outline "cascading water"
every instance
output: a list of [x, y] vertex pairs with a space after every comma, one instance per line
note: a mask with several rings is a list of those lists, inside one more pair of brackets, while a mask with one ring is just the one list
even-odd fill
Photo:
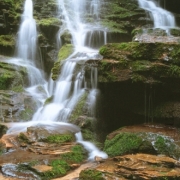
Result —
[[153, 0], [138, 0], [139, 4], [140, 7], [146, 10], [150, 13], [150, 15], [153, 20], [154, 24], [154, 28], [160, 28], [168, 31], [170, 27], [171, 28], [174, 28], [176, 26], [175, 19], [172, 13], [168, 12], [168, 11], [163, 9], [160, 7], [159, 7], [158, 3]]
[[[53, 99], [51, 103], [45, 106], [41, 106], [34, 115], [32, 121], [25, 126], [32, 124], [43, 123], [56, 123], [60, 122], [67, 123], [68, 119], [79, 100], [89, 92], [87, 96], [87, 102], [90, 116], [95, 116], [95, 107], [96, 97], [98, 93], [97, 86], [97, 73], [96, 60], [100, 60], [102, 57], [98, 53], [97, 46], [90, 43], [87, 45], [92, 48], [85, 47], [87, 34], [89, 31], [93, 31], [98, 24], [97, 20], [99, 19], [98, 9], [100, 8], [100, 0], [75, 0], [71, 1], [63, 0], [58, 0], [59, 17], [63, 20], [63, 24], [60, 29], [58, 35], [59, 36], [67, 30], [71, 35], [72, 39], [72, 43], [75, 49], [74, 53], [65, 60], [63, 62], [61, 73], [58, 79], [55, 83], [55, 88], [49, 92], [46, 87], [47, 97], [53, 95]], [[32, 58], [32, 53], [28, 54], [25, 50], [32, 47], [29, 47], [33, 41], [34, 44], [36, 40], [35, 33], [35, 22], [32, 17], [32, 9], [28, 10], [27, 6], [32, 6], [32, 0], [26, 0], [25, 5], [22, 24], [19, 32], [18, 51], [21, 52], [20, 48], [24, 48], [25, 54], [22, 54], [20, 58], [26, 59]], [[98, 150], [92, 143], [83, 141], [81, 136], [77, 135], [77, 141], [81, 143], [88, 151], [92, 151], [93, 155], [91, 154], [89, 158], [92, 159], [97, 155], [103, 158], [107, 158], [106, 154]], [[88, 82], [85, 77], [85, 63], [89, 60], [95, 62], [88, 65], [91, 70], [90, 81]], [[33, 86], [28, 89], [28, 92], [34, 97], [45, 100], [43, 96], [43, 98], [35, 91]], [[85, 15], [89, 14], [96, 21], [95, 25], [86, 23]], [[83, 64], [81, 70], [77, 73], [77, 68], [78, 64]], [[13, 127], [8, 131], [10, 132], [19, 130], [19, 128]], [[27, 24], [28, 24], [32, 21], [32, 27], [27, 30]], [[26, 32], [30, 38], [26, 39], [26, 44], [24, 41], [24, 35], [27, 36]], [[105, 36], [98, 39], [104, 43]], [[102, 33], [106, 34], [102, 27], [101, 29]], [[50, 89], [54, 88], [54, 83]], [[25, 43], [25, 47], [21, 46], [24, 43]], [[30, 52], [35, 52], [35, 50], [31, 50]], [[32, 30], [32, 32], [28, 31], [28, 30]], [[37, 82], [37, 87], [39, 84]]]
[[36, 27], [36, 23], [34, 19], [33, 18], [33, 5], [32, 0], [26, 0], [24, 6], [24, 11], [21, 18], [21, 23], [20, 28], [18, 34], [17, 43], [16, 48], [17, 46], [17, 59], [14, 59], [10, 62], [18, 64], [27, 68], [28, 72], [29, 82], [30, 86], [40, 84], [45, 84], [43, 74], [38, 68], [42, 68], [41, 58], [39, 62], [37, 58], [38, 53], [37, 48], [37, 35], [38, 35]]
[[37, 46], [36, 47], [37, 41], [37, 36], [36, 23], [34, 19], [33, 18], [33, 9], [32, 0], [27, 0], [24, 6], [24, 11], [22, 15], [22, 20], [20, 28], [18, 35], [17, 48], [17, 55], [20, 59], [21, 58], [26, 61], [27, 60], [33, 60], [33, 62], [36, 58], [36, 54]]

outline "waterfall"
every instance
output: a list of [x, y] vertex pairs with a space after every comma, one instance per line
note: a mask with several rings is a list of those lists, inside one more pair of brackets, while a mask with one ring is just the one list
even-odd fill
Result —
[[36, 23], [34, 19], [33, 18], [33, 5], [32, 0], [26, 0], [24, 4], [24, 9], [23, 13], [21, 17], [21, 22], [18, 34], [16, 47], [17, 55], [17, 59], [12, 60], [10, 63], [15, 63], [26, 67], [28, 71], [29, 82], [30, 86], [39, 84], [43, 84], [44, 82], [43, 72], [38, 69], [42, 67], [41, 59], [37, 59], [38, 50], [37, 43], [37, 35], [38, 35], [36, 27]]
[[22, 20], [18, 35], [17, 48], [17, 55], [18, 57], [23, 59], [24, 60], [33, 60], [33, 62], [36, 58], [36, 54], [37, 46], [36, 47], [37, 41], [37, 36], [36, 23], [34, 19], [33, 18], [33, 7], [32, 0], [27, 0], [25, 3], [24, 7], [24, 11], [22, 15]]
[[[89, 115], [95, 117], [95, 110], [96, 98], [98, 94], [97, 83], [98, 72], [97, 71], [97, 65], [96, 61], [102, 59], [102, 56], [98, 54], [98, 47], [106, 42], [106, 33], [99, 24], [99, 16], [100, 0], [57, 0], [58, 4], [59, 16], [63, 23], [61, 26], [57, 36], [59, 39], [62, 34], [66, 32], [70, 32], [75, 50], [73, 54], [63, 61], [61, 72], [58, 79], [54, 84], [50, 81], [44, 84], [37, 82], [27, 89], [26, 90], [35, 98], [42, 102], [42, 104], [35, 113], [31, 122], [24, 125], [25, 126], [32, 124], [43, 123], [47, 124], [60, 123], [67, 123], [70, 116], [80, 99], [88, 93], [87, 100]], [[19, 31], [18, 42], [18, 57], [29, 62], [31, 60], [35, 60], [36, 50], [36, 40], [37, 36], [35, 20], [33, 19], [32, 0], [26, 0], [25, 3], [21, 26]], [[90, 159], [93, 159], [96, 155], [104, 158], [108, 158], [106, 154], [98, 150], [92, 143], [77, 139], [77, 141], [84, 145], [84, 146], [89, 152], [92, 151]], [[53, 95], [53, 101], [47, 105], [43, 106], [43, 101], [45, 100], [44, 95], [36, 91], [36, 87], [40, 84], [43, 85], [46, 92], [46, 98]], [[90, 70], [90, 80], [87, 80], [85, 76], [85, 68], [87, 65]], [[86, 15], [88, 14], [95, 22], [90, 24], [86, 20]], [[94, 33], [93, 38], [89, 38], [86, 44], [88, 32]], [[36, 74], [29, 72], [31, 77], [36, 79]], [[18, 128], [12, 127], [9, 132], [17, 131]], [[94, 39], [98, 37], [96, 43], [91, 43], [92, 39]], [[101, 29], [98, 34], [93, 32], [97, 32], [97, 26]], [[76, 67], [80, 64], [82, 65], [80, 70]], [[32, 62], [32, 66], [35, 68], [36, 63]], [[85, 63], [89, 60], [94, 63]], [[20, 128], [22, 128], [22, 124]]]
[[138, 0], [139, 6], [149, 12], [150, 16], [152, 19], [154, 23], [154, 28], [160, 28], [168, 31], [169, 28], [174, 28], [176, 26], [175, 19], [172, 13], [168, 12], [168, 11], [163, 9], [160, 7], [159, 7], [158, 3], [153, 0]]

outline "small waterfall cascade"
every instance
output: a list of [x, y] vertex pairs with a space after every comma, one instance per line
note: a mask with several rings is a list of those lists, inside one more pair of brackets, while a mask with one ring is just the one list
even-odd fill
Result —
[[[98, 54], [98, 46], [105, 43], [105, 32], [102, 27], [98, 24], [99, 16], [100, 0], [90, 0], [92, 1], [84, 0], [58, 0], [59, 17], [63, 21], [63, 25], [60, 28], [58, 35], [59, 36], [66, 32], [70, 33], [72, 39], [72, 43], [74, 47], [74, 52], [66, 59], [62, 61], [61, 72], [57, 81], [55, 82], [49, 81], [49, 83], [45, 83], [44, 88], [46, 92], [46, 98], [52, 97], [51, 103], [44, 105], [40, 106], [34, 115], [31, 122], [26, 124], [48, 124], [67, 123], [72, 112], [81, 98], [87, 99], [86, 100], [88, 115], [95, 118], [95, 112], [96, 98], [98, 94], [97, 83], [97, 62], [102, 59], [102, 56]], [[34, 57], [27, 53], [20, 55], [20, 52], [30, 48], [29, 45], [36, 42], [35, 23], [34, 19], [32, 17], [32, 9], [27, 7], [32, 6], [32, 0], [26, 0], [22, 23], [19, 31], [18, 46], [19, 58], [25, 59], [29, 61], [29, 59], [35, 59], [35, 53]], [[84, 142], [82, 138], [76, 140], [85, 146], [85, 148], [90, 152], [94, 152], [89, 159], [93, 159], [97, 155], [103, 158], [107, 158], [106, 154], [100, 151], [90, 142]], [[27, 90], [33, 97], [41, 101], [45, 101], [44, 95], [36, 91], [36, 87], [43, 84], [43, 83], [36, 82], [36, 84], [32, 84]], [[90, 37], [88, 45], [86, 41], [89, 32], [97, 31], [97, 27], [101, 27], [98, 30], [102, 32], [103, 36], [98, 37], [98, 42], [95, 44], [90, 42], [94, 39]], [[86, 18], [87, 13], [94, 21], [94, 23], [87, 23]], [[26, 41], [25, 47], [20, 45], [24, 43], [24, 37], [28, 35], [29, 38]], [[86, 69], [88, 69], [88, 79], [86, 76]], [[37, 74], [31, 73], [33, 78]], [[9, 131], [10, 132], [14, 131], [12, 127]], [[15, 131], [20, 127], [14, 127]], [[27, 23], [30, 27], [27, 30]], [[31, 28], [31, 20], [33, 25]], [[34, 43], [34, 48], [37, 46]], [[29, 52], [36, 52], [33, 50]], [[26, 48], [24, 50], [20, 48]], [[24, 126], [22, 125], [20, 129]]]
[[166, 10], [160, 7], [156, 1], [152, 0], [138, 0], [139, 6], [149, 12], [150, 15], [153, 20], [154, 24], [154, 28], [160, 28], [166, 30], [168, 32], [169, 29], [172, 28], [176, 27], [176, 24], [175, 19], [173, 15], [173, 14]]
[[41, 68], [42, 66], [41, 59], [40, 57], [40, 61], [37, 57], [38, 52], [37, 51], [37, 35], [38, 35], [36, 27], [36, 23], [34, 19], [33, 18], [33, 4], [32, 0], [26, 0], [24, 4], [24, 11], [21, 18], [21, 23], [20, 28], [18, 34], [16, 48], [17, 46], [16, 52], [17, 50], [17, 59], [13, 60], [12, 62], [12, 64], [14, 60], [14, 63], [19, 64], [26, 67], [28, 71], [29, 81], [30, 86], [44, 83], [44, 79], [42, 71], [41, 71], [37, 68]]
[[17, 55], [18, 57], [23, 59], [24, 60], [33, 60], [33, 62], [36, 58], [37, 42], [37, 36], [36, 23], [34, 19], [33, 18], [33, 7], [32, 0], [26, 0], [25, 4], [24, 5], [24, 11], [22, 15], [21, 24], [18, 35], [17, 48]]
[[[99, 0], [72, 0], [74, 1], [67, 0], [69, 1], [63, 0], [57, 0], [58, 4], [59, 13], [59, 17], [63, 19], [63, 26], [61, 27], [57, 36], [60, 42], [59, 43], [61, 47], [61, 36], [64, 32], [68, 32], [71, 34], [72, 38], [72, 43], [77, 47], [81, 48], [85, 46], [93, 48], [99, 48], [101, 45], [106, 44], [106, 32], [104, 28], [100, 26], [99, 21], [99, 9], [101, 5], [102, 2]], [[86, 21], [91, 21], [92, 23], [88, 22]]]

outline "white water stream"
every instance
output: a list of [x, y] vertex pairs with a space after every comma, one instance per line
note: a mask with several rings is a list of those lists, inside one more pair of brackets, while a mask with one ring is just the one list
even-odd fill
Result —
[[139, 4], [139, 6], [149, 12], [150, 15], [154, 23], [154, 28], [159, 28], [163, 29], [167, 31], [171, 28], [177, 27], [176, 26], [176, 24], [175, 19], [173, 15], [173, 14], [166, 10], [160, 7], [156, 1], [152, 0], [138, 0]]
[[[88, 60], [98, 60], [102, 58], [98, 53], [97, 44], [99, 45], [105, 43], [105, 35], [102, 39], [96, 32], [98, 41], [95, 45], [90, 43], [91, 37], [88, 41], [87, 47], [85, 46], [88, 32], [97, 31], [98, 22], [99, 18], [99, 14], [98, 14], [101, 2], [100, 0], [58, 0], [59, 17], [63, 20], [63, 24], [60, 28], [58, 35], [60, 41], [62, 35], [66, 30], [71, 34], [72, 40], [72, 44], [74, 45], [75, 49], [74, 53], [64, 61], [59, 78], [55, 83], [47, 83], [44, 79], [41, 73], [38, 74], [31, 70], [29, 72], [30, 76], [29, 80], [37, 79], [41, 81], [35, 81], [30, 83], [30, 87], [26, 89], [30, 94], [33, 97], [39, 100], [42, 104], [34, 115], [31, 122], [18, 125], [14, 125], [10, 128], [9, 133], [20, 131], [33, 124], [43, 123], [52, 125], [54, 123], [61, 125], [62, 122], [72, 126], [68, 123], [68, 119], [77, 103], [84, 94], [88, 92], [87, 102], [90, 116], [95, 116], [95, 111], [96, 97], [98, 93], [97, 86], [97, 67], [92, 65], [90, 68], [91, 70], [91, 78], [90, 82], [86, 81], [85, 76], [85, 71], [83, 67], [79, 72], [76, 72], [77, 63], [84, 63]], [[13, 59], [12, 61], [20, 64], [28, 67], [33, 67], [37, 72], [41, 72], [39, 70], [36, 65], [36, 42], [37, 36], [35, 20], [33, 18], [33, 8], [32, 0], [26, 0], [25, 2], [24, 11], [18, 37], [18, 59]], [[78, 142], [82, 144], [89, 152], [89, 159], [93, 160], [95, 156], [99, 156], [103, 158], [107, 158], [107, 155], [103, 152], [99, 151], [92, 143], [83, 141], [82, 136], [77, 134], [76, 137]], [[88, 24], [84, 18], [88, 14], [97, 22], [94, 24]], [[45, 99], [53, 95], [53, 100], [50, 104], [43, 106]], [[43, 95], [36, 90], [38, 86], [44, 87], [45, 92]], [[106, 32], [101, 28], [99, 30], [103, 35]], [[62, 45], [59, 40], [60, 47]]]

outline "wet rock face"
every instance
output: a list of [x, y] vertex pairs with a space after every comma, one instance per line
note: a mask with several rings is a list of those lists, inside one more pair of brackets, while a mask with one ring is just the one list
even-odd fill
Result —
[[161, 6], [169, 11], [171, 11], [173, 13], [180, 14], [180, 11], [178, 7], [180, 6], [180, 2], [177, 0], [170, 0], [172, 1], [166, 0], [161, 0], [159, 1]]
[[[99, 109], [100, 123], [98, 124], [103, 124], [105, 129], [112, 130], [118, 125], [121, 126], [133, 124], [137, 123], [150, 122], [164, 123], [167, 124], [178, 125], [179, 119], [178, 115], [179, 107], [175, 105], [180, 101], [179, 96], [180, 81], [179, 77], [179, 44], [173, 43], [143, 43], [129, 42], [131, 43], [108, 44], [101, 47], [100, 52], [103, 56], [103, 60], [99, 61], [98, 65], [99, 73], [98, 79], [99, 83], [99, 88], [101, 92], [101, 100]], [[168, 104], [172, 104], [170, 108], [171, 112], [167, 110]]]
[[33, 114], [36, 109], [36, 101], [24, 93], [23, 92], [19, 93], [11, 91], [5, 91], [1, 90], [0, 93], [0, 105], [1, 109], [0, 114], [0, 121], [3, 122], [13, 122], [26, 121], [31, 119]]
[[148, 20], [152, 25], [152, 22], [150, 22], [150, 19], [146, 17], [146, 14], [144, 10], [140, 9], [138, 5], [138, 1], [134, 0], [126, 0], [114, 1], [116, 0], [110, 1], [106, 0], [101, 8], [101, 12], [102, 24], [106, 27], [108, 31], [107, 36], [107, 41], [108, 43], [115, 42], [124, 42], [131, 41], [132, 37], [131, 35], [131, 31], [137, 27], [140, 27], [148, 23]]

